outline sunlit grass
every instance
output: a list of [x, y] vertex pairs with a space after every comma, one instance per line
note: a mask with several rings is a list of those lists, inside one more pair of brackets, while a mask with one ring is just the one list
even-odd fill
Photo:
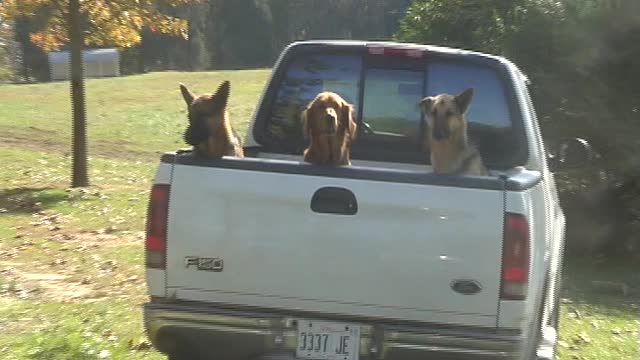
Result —
[[[229, 79], [232, 83], [230, 114], [236, 129], [243, 135], [268, 75], [268, 70], [193, 73], [165, 72], [118, 78], [87, 80], [91, 188], [68, 190], [70, 175], [69, 143], [71, 127], [68, 82], [28, 85], [0, 85], [0, 255], [0, 359], [72, 359], [95, 358], [104, 350], [114, 359], [163, 359], [162, 355], [152, 350], [131, 350], [129, 344], [138, 345], [144, 336], [141, 307], [146, 300], [144, 282], [142, 236], [149, 189], [161, 152], [183, 147], [181, 136], [186, 122], [185, 109], [177, 84], [184, 81], [195, 93], [213, 92], [222, 80]], [[638, 290], [640, 279], [628, 266], [615, 268], [595, 268], [587, 263], [569, 262], [565, 271], [567, 275], [565, 298], [570, 299], [562, 307], [560, 359], [638, 359], [638, 293], [632, 293], [627, 296], [598, 294], [591, 286], [591, 279], [622, 281]], [[37, 276], [55, 279], [46, 282]]]
[[[196, 94], [214, 92], [223, 80], [231, 80], [231, 91], [229, 110], [232, 121], [239, 133], [244, 134], [258, 98], [262, 91], [270, 70], [244, 70], [240, 71], [190, 72], [163, 72], [115, 78], [93, 79], [86, 80], [87, 111], [89, 148], [90, 155], [117, 158], [129, 158], [134, 157], [150, 159], [158, 153], [184, 146], [182, 136], [186, 123], [186, 108], [178, 87], [179, 81], [184, 83]], [[11, 144], [15, 143], [41, 150], [52, 149], [62, 153], [68, 153], [70, 149], [71, 125], [70, 117], [71, 111], [68, 82], [28, 85], [1, 85], [0, 91], [0, 142]]]

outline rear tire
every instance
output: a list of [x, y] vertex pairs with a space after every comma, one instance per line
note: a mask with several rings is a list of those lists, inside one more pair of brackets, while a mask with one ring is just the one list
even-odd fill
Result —
[[548, 323], [551, 326], [557, 331], [555, 332], [559, 332], [560, 318], [560, 288], [559, 288], [554, 299], [554, 309], [552, 314], [550, 315]]
[[554, 358], [556, 358], [557, 344], [559, 335], [560, 301], [560, 295], [562, 282], [560, 278], [557, 284], [557, 288], [553, 299], [554, 307], [553, 312], [548, 317], [547, 322], [543, 325], [542, 320], [544, 317], [544, 310], [548, 294], [548, 281], [545, 282], [544, 294], [537, 319], [538, 326], [536, 326], [537, 330], [535, 334], [535, 339], [534, 346], [528, 358], [531, 360], [538, 360], [537, 351], [542, 342], [544, 334], [543, 335], [544, 329], [548, 326], [553, 327], [556, 332], [556, 341], [554, 345]]
[[175, 345], [175, 348], [171, 350], [168, 354], [168, 360], [197, 360], [204, 359], [201, 353], [194, 344], [187, 341], [180, 341], [178, 340]]
[[168, 360], [198, 360], [203, 358], [196, 352], [181, 351], [178, 351], [168, 354]]
[[546, 287], [545, 290], [545, 295], [539, 309], [535, 324], [536, 331], [533, 335], [534, 339], [533, 343], [529, 351], [528, 360], [538, 360], [537, 351], [540, 345], [543, 338], [543, 332], [544, 324], [542, 324], [543, 315], [544, 311], [544, 304], [546, 296]]
[[549, 315], [548, 325], [554, 328], [556, 332], [556, 341], [554, 345], [554, 358], [556, 354], [560, 331], [559, 324], [560, 326], [560, 300], [561, 296], [560, 296], [562, 289], [562, 278], [560, 278], [557, 283], [557, 287], [553, 301], [554, 303], [554, 308], [553, 313]]

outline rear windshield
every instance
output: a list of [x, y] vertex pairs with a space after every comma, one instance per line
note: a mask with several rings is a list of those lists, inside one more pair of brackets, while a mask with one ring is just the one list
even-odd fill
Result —
[[[298, 55], [290, 64], [277, 89], [271, 112], [267, 118], [267, 131], [271, 142], [284, 152], [299, 153], [306, 145], [302, 132], [301, 113], [307, 105], [321, 91], [334, 91], [355, 107], [360, 132], [352, 151], [352, 158], [383, 161], [430, 162], [423, 149], [424, 122], [418, 104], [423, 97], [442, 93], [457, 94], [470, 87], [475, 88], [474, 97], [466, 115], [470, 139], [479, 147], [485, 161], [490, 167], [505, 168], [517, 165], [520, 142], [516, 141], [514, 119], [509, 105], [507, 88], [503, 79], [495, 68], [469, 61], [451, 60], [412, 60], [395, 59], [391, 62], [367, 61], [362, 55], [346, 54]], [[388, 157], [384, 154], [395, 154]]]
[[359, 80], [361, 75], [362, 63], [360, 56], [322, 55], [314, 55], [312, 56], [301, 56], [288, 66], [285, 77], [279, 85], [276, 96], [268, 122], [267, 131], [275, 148], [280, 148], [288, 152], [294, 152], [304, 147], [301, 114], [309, 102], [313, 100], [318, 93], [325, 91], [332, 91], [339, 94], [356, 108], [360, 101], [358, 96], [359, 90]]

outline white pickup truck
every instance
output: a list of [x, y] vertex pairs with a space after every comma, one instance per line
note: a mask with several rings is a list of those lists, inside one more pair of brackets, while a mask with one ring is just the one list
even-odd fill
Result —
[[[398, 359], [521, 359], [554, 358], [565, 223], [524, 74], [511, 62], [501, 57], [450, 48], [385, 42], [309, 41], [293, 43], [283, 51], [259, 102], [245, 144], [245, 158], [204, 159], [189, 153], [164, 153], [156, 175], [150, 199], [146, 245], [146, 274], [150, 300], [144, 307], [145, 326], [153, 345], [172, 359], [316, 359], [337, 360]], [[467, 114], [470, 137], [476, 142], [491, 175], [480, 177], [433, 175], [421, 139], [425, 124], [417, 104], [423, 97], [443, 93], [455, 94], [472, 86], [476, 92]], [[305, 145], [299, 114], [316, 94], [327, 89], [338, 93], [355, 107], [360, 131], [351, 151], [352, 165], [344, 167], [315, 166], [301, 161]]]

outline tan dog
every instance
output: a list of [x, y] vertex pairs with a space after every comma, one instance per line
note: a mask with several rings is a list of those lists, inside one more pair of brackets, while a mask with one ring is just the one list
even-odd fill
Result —
[[314, 164], [323, 165], [350, 165], [350, 147], [356, 136], [357, 125], [353, 117], [353, 107], [337, 94], [332, 92], [322, 92], [309, 104], [302, 114], [304, 136], [310, 140], [309, 146], [304, 152], [304, 161]]
[[483, 163], [481, 156], [476, 147], [469, 143], [467, 132], [467, 123], [464, 117], [473, 97], [473, 89], [469, 88], [460, 94], [455, 96], [444, 94], [425, 98], [419, 103], [427, 121], [425, 140], [430, 151], [431, 162], [434, 172], [440, 174], [471, 175], [484, 176], [488, 174], [487, 170]]
[[231, 127], [227, 110], [227, 106], [230, 90], [230, 85], [229, 81], [224, 81], [214, 94], [197, 96], [190, 92], [185, 85], [180, 84], [180, 89], [188, 108], [189, 125], [184, 134], [184, 139], [186, 143], [193, 146], [194, 153], [212, 158], [219, 158], [226, 156], [244, 157], [243, 151], [238, 137]]

